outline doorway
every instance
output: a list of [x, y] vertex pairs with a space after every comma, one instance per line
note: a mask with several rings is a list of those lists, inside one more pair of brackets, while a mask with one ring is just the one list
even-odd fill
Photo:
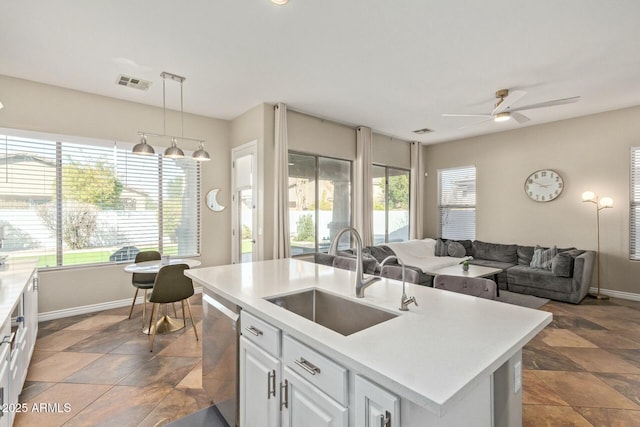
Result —
[[257, 145], [256, 140], [232, 149], [232, 263], [251, 262], [259, 259], [257, 239], [258, 239], [257, 197], [258, 193], [257, 184]]

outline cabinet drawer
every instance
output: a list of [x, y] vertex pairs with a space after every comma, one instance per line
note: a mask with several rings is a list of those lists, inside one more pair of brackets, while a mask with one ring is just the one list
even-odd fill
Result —
[[283, 360], [286, 366], [288, 366], [294, 371], [344, 406], [348, 406], [347, 370], [343, 367], [333, 361], [287, 335], [283, 336]]
[[241, 312], [241, 321], [242, 335], [252, 342], [264, 349], [271, 354], [278, 357], [281, 354], [280, 349], [280, 330], [264, 321], [243, 310]]

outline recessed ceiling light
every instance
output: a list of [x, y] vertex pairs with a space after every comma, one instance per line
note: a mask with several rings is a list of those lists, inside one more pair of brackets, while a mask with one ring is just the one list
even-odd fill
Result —
[[272, 3], [278, 5], [284, 5], [288, 3], [288, 0], [271, 0]]

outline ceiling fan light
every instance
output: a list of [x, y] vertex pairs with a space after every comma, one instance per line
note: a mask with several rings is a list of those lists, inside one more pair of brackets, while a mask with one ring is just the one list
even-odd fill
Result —
[[284, 5], [288, 3], [288, 0], [271, 0], [272, 3], [278, 5]]
[[185, 157], [184, 156], [184, 152], [178, 147], [177, 148], [177, 143], [175, 138], [173, 138], [172, 141], [171, 146], [165, 150], [164, 155], [164, 157], [176, 159]]
[[139, 143], [134, 146], [132, 152], [133, 154], [146, 155], [153, 155], [156, 153], [155, 152], [152, 146], [150, 146], [147, 142], [146, 135], [143, 134]]
[[192, 158], [197, 161], [209, 161], [211, 160], [210, 156], [208, 152], [204, 150], [204, 146], [203, 143], [200, 143], [198, 149], [198, 150], [193, 153]]
[[495, 115], [494, 120], [496, 122], [501, 122], [508, 121], [511, 117], [509, 112], [502, 112]]

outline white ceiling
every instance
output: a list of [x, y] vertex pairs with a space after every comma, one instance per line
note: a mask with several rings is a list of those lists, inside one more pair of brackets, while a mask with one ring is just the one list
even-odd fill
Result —
[[[459, 130], [481, 118], [442, 118], [440, 113], [488, 113], [493, 109], [495, 90], [506, 88], [528, 91], [515, 106], [580, 95], [579, 103], [524, 112], [532, 119], [526, 126], [632, 106], [640, 105], [640, 0], [394, 0], [291, 0], [287, 6], [275, 6], [268, 0], [114, 0], [106, 1], [56, 0], [21, 0], [0, 2], [0, 73], [63, 87], [158, 106], [162, 106], [162, 70], [184, 76], [184, 111], [217, 118], [232, 119], [262, 102], [284, 102], [292, 109], [353, 125], [365, 125], [390, 136], [431, 143], [508, 130], [525, 124], [487, 122]], [[122, 73], [154, 82], [148, 93], [115, 85], [115, 80]], [[167, 81], [167, 108], [179, 109], [179, 85]], [[426, 127], [436, 131], [419, 137], [410, 131]]]

